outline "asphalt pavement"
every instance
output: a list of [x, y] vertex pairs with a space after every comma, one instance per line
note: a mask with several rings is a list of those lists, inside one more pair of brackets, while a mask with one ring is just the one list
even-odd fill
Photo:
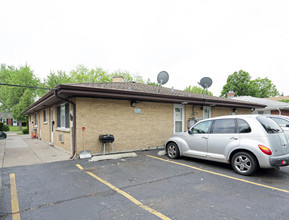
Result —
[[69, 160], [70, 154], [64, 150], [60, 148], [53, 147], [48, 143], [41, 140], [35, 139], [31, 139], [30, 135], [18, 135], [17, 132], [7, 132], [7, 139], [0, 140], [0, 198], [1, 196], [1, 189], [2, 183], [1, 176], [2, 168], [18, 166], [21, 166], [54, 162], [58, 161]]

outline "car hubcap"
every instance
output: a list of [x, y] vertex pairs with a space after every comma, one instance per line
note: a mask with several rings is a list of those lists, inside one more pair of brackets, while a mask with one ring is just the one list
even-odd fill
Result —
[[175, 146], [172, 146], [172, 145], [168, 147], [168, 155], [171, 157], [175, 157], [176, 155], [176, 150]]
[[245, 155], [241, 155], [237, 157], [236, 158], [234, 164], [236, 168], [239, 172], [245, 173], [249, 171], [251, 168], [251, 163], [250, 159], [246, 156]]

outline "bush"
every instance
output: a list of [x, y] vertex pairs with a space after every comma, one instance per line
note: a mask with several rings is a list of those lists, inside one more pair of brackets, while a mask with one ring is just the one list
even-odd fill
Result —
[[23, 129], [22, 128], [22, 133], [25, 134], [29, 134], [29, 132], [27, 128]]
[[5, 131], [3, 132], [8, 131], [10, 130], [8, 125], [4, 124], [3, 125], [3, 130], [1, 131]]
[[4, 131], [3, 130], [4, 123], [2, 122], [0, 122], [0, 131]]

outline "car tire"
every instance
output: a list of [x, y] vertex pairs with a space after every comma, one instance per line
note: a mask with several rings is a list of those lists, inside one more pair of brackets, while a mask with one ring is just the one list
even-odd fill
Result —
[[231, 165], [234, 171], [239, 174], [247, 176], [251, 175], [256, 172], [259, 166], [257, 161], [253, 154], [252, 154], [248, 152], [236, 152], [238, 153], [234, 154], [231, 160]]
[[172, 159], [176, 159], [180, 156], [179, 149], [177, 145], [178, 144], [176, 144], [172, 142], [173, 143], [169, 143], [166, 148], [166, 152], [168, 157]]

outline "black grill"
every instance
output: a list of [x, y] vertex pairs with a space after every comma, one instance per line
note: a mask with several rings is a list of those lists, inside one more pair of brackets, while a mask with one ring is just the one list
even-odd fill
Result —
[[100, 142], [103, 143], [113, 143], [114, 141], [114, 136], [111, 134], [107, 134], [105, 135], [100, 135], [99, 138]]

